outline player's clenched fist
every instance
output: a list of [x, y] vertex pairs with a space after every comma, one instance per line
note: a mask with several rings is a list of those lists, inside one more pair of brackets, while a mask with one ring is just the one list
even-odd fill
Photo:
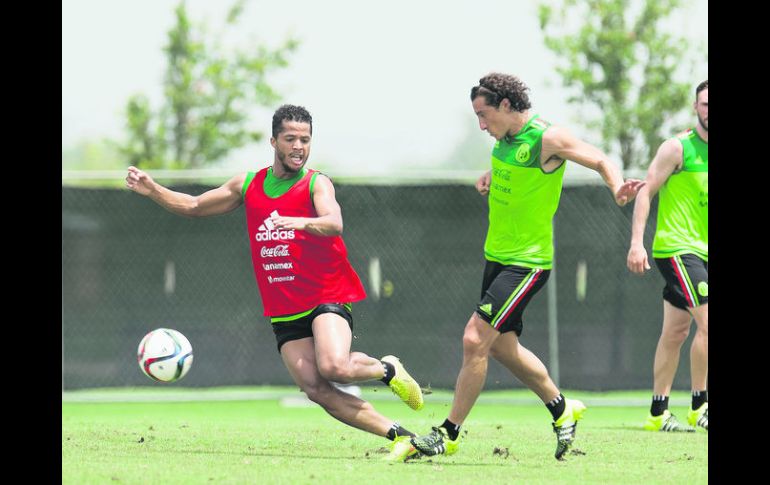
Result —
[[491, 172], [487, 171], [478, 179], [475, 185], [477, 191], [482, 195], [488, 195], [491, 181]]

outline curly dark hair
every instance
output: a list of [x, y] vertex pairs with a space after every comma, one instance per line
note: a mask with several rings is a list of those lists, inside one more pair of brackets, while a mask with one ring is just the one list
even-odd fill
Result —
[[284, 104], [277, 109], [274, 114], [272, 120], [272, 137], [277, 138], [283, 128], [283, 121], [291, 121], [304, 122], [310, 124], [310, 133], [312, 136], [312, 118], [309, 112], [304, 107], [286, 104]]
[[530, 89], [516, 76], [499, 73], [491, 73], [479, 79], [479, 85], [475, 86], [471, 89], [471, 102], [478, 96], [484, 96], [487, 105], [498, 108], [503, 99], [507, 98], [510, 101], [512, 110], [522, 112], [532, 107], [526, 92]]
[[703, 90], [706, 89], [708, 89], [708, 80], [705, 80], [698, 85], [695, 92], [696, 96], [696, 101], [697, 101], [699, 93]]

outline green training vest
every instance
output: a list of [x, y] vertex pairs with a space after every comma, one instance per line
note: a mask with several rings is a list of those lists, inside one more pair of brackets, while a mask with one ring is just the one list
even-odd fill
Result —
[[486, 260], [508, 265], [516, 265], [532, 268], [551, 269], [553, 258], [553, 232], [552, 219], [558, 207], [561, 193], [565, 162], [551, 173], [544, 172], [541, 167], [542, 136], [551, 123], [537, 119], [539, 115], [534, 115], [510, 143], [504, 139], [497, 142], [492, 152], [492, 175], [488, 200], [489, 208], [489, 226], [484, 248]]
[[694, 253], [708, 262], [708, 143], [702, 140], [695, 129], [690, 129], [675, 137], [683, 146], [683, 161], [681, 170], [672, 174], [660, 189], [656, 232], [652, 247], [654, 258], [668, 258], [686, 253]]

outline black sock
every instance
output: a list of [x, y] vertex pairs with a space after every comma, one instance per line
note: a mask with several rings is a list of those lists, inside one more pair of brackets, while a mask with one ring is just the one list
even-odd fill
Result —
[[410, 436], [414, 437], [415, 434], [407, 430], [399, 425], [398, 423], [394, 422], [393, 424], [386, 434], [386, 438], [392, 441], [399, 436]]
[[560, 393], [556, 398], [546, 404], [547, 409], [549, 410], [552, 415], [554, 421], [557, 421], [559, 417], [563, 414], [566, 406], [566, 402], [564, 396]]
[[707, 390], [700, 391], [692, 391], [692, 409], [695, 410], [699, 409], [702, 405], [708, 401], [707, 394]]
[[445, 419], [444, 423], [440, 426], [445, 428], [451, 441], [456, 441], [459, 434], [460, 426], [453, 423], [447, 419]]
[[669, 396], [653, 395], [652, 403], [650, 412], [652, 416], [659, 416], [663, 414], [668, 408], [669, 400]]
[[385, 371], [384, 375], [380, 380], [388, 386], [395, 373], [395, 369], [394, 365], [388, 362], [382, 361], [381, 362], [383, 365]]

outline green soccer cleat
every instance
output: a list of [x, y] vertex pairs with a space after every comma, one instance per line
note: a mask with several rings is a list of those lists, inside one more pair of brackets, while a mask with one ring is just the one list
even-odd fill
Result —
[[395, 369], [395, 374], [390, 381], [389, 385], [392, 391], [413, 410], [420, 410], [424, 404], [422, 391], [419, 385], [409, 374], [405, 369], [398, 358], [391, 355], [382, 358], [381, 361], [391, 363]]
[[644, 425], [644, 430], [671, 432], [695, 432], [695, 428], [681, 423], [677, 419], [669, 410], [665, 410], [662, 415], [656, 416], [649, 415]]
[[693, 427], [699, 426], [703, 428], [707, 431], [708, 429], [708, 402], [706, 402], [697, 410], [693, 410], [690, 408], [688, 412], [687, 419], [688, 423]]
[[583, 415], [586, 410], [586, 406], [581, 401], [577, 400], [566, 399], [566, 404], [565, 409], [561, 417], [552, 424], [554, 432], [557, 436], [557, 445], [554, 457], [558, 460], [562, 460], [563, 455], [570, 449], [575, 438], [577, 421], [583, 418]]
[[382, 459], [387, 462], [404, 462], [410, 459], [419, 457], [419, 451], [414, 447], [410, 441], [412, 437], [408, 435], [395, 437], [390, 446], [390, 452]]
[[428, 456], [433, 456], [439, 454], [451, 455], [457, 452], [459, 448], [459, 437], [454, 441], [449, 439], [447, 431], [444, 427], [433, 427], [432, 432], [426, 435], [413, 437], [410, 442], [421, 454]]

